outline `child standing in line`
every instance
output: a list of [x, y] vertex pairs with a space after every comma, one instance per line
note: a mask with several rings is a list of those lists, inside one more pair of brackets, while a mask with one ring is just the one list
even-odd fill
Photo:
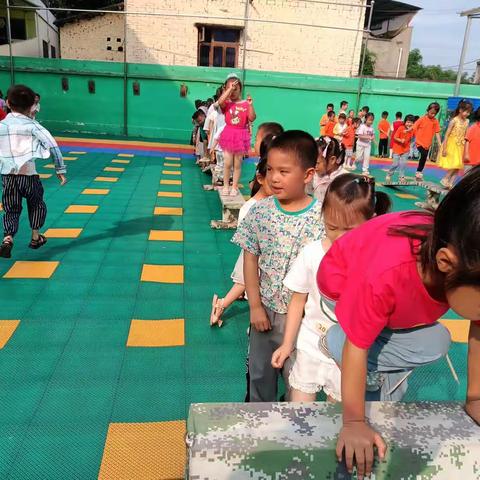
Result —
[[395, 116], [395, 121], [392, 123], [391, 127], [390, 148], [390, 158], [394, 157], [393, 156], [393, 141], [395, 133], [398, 128], [404, 124], [403, 120], [402, 119], [403, 115], [402, 112], [398, 111]]
[[340, 143], [343, 143], [344, 134], [348, 126], [347, 125], [346, 120], [346, 116], [344, 113], [340, 113], [338, 117], [338, 121], [335, 125], [333, 131], [333, 135], [336, 140]]
[[347, 124], [348, 126], [352, 125], [353, 121], [356, 117], [355, 116], [355, 111], [352, 109], [351, 109], [348, 114], [347, 120]]
[[382, 114], [382, 118], [378, 124], [379, 138], [379, 158], [388, 158], [388, 139], [390, 131], [390, 124], [387, 119], [388, 117], [388, 112], [383, 110]]
[[[293, 130], [285, 132], [273, 140], [268, 151], [267, 162], [267, 181], [274, 195], [255, 204], [240, 225], [232, 241], [244, 250], [244, 275], [250, 310], [249, 366], [246, 401], [277, 401], [277, 382], [279, 372], [271, 366], [271, 355], [282, 344], [286, 315], [291, 293], [283, 284], [283, 280], [302, 246], [311, 241], [320, 239], [324, 234], [324, 228], [320, 220], [321, 206], [317, 200], [310, 197], [305, 193], [306, 186], [313, 178], [318, 152], [316, 141], [307, 132]], [[288, 389], [288, 368], [284, 367], [282, 372]]]
[[471, 102], [462, 100], [457, 107], [447, 129], [443, 143], [438, 156], [438, 167], [448, 170], [446, 174], [440, 182], [445, 188], [450, 189], [452, 188], [459, 171], [463, 166], [465, 139], [469, 123], [468, 118], [473, 110], [473, 106]]
[[294, 353], [295, 345], [294, 363], [289, 379], [291, 387], [290, 402], [315, 401], [317, 393], [323, 390], [330, 401], [341, 401], [340, 380], [340, 369], [329, 355], [325, 345], [326, 332], [336, 321], [333, 313], [326, 305], [322, 304], [316, 283], [316, 276], [321, 260], [334, 241], [371, 218], [385, 213], [390, 209], [391, 203], [388, 195], [382, 192], [375, 192], [375, 182], [371, 178], [348, 173], [335, 179], [329, 186], [322, 209], [327, 238], [307, 244], [301, 251], [284, 281], [284, 285], [294, 292], [288, 308], [284, 338], [282, 344], [272, 355], [272, 366], [279, 369], [283, 367], [285, 360]]
[[440, 125], [436, 117], [436, 116], [440, 110], [440, 106], [438, 102], [431, 102], [427, 108], [427, 113], [416, 121], [413, 128], [416, 141], [417, 148], [420, 155], [417, 171], [415, 176], [417, 181], [423, 181], [423, 172], [428, 156], [429, 150], [435, 137], [439, 145], [441, 145], [440, 130]]
[[328, 112], [327, 117], [328, 120], [323, 130], [325, 132], [324, 136], [332, 138], [334, 137], [335, 120], [336, 116], [335, 112], [332, 110]]
[[317, 281], [321, 296], [334, 310], [339, 323], [330, 328], [327, 333], [326, 347], [341, 369], [343, 424], [337, 444], [336, 454], [340, 462], [344, 450], [348, 471], [352, 473], [354, 456], [359, 479], [371, 473], [375, 445], [381, 460], [385, 457], [386, 446], [381, 436], [365, 421], [365, 400], [400, 400], [407, 388], [406, 379], [411, 371], [420, 366], [429, 364], [447, 354], [450, 344], [450, 333], [438, 320], [451, 308], [462, 318], [472, 319], [469, 337], [467, 394], [466, 411], [480, 426], [480, 257], [478, 253], [480, 234], [480, 167], [475, 167], [446, 196], [434, 214], [419, 211], [387, 214], [371, 220], [336, 241], [322, 260], [317, 277]]
[[[251, 190], [251, 197], [241, 208], [239, 212], [238, 225], [242, 222], [252, 206], [260, 200], [268, 196], [273, 195], [266, 181], [267, 157], [268, 148], [273, 139], [277, 136], [283, 133], [283, 128], [280, 124], [273, 122], [269, 122], [260, 125], [257, 131], [255, 146], [256, 154], [258, 148], [258, 153], [260, 157], [260, 161], [257, 166], [256, 173]], [[214, 294], [212, 302], [212, 309], [210, 319], [210, 325], [218, 324], [220, 327], [223, 322], [221, 318], [224, 312], [232, 303], [245, 294], [245, 284], [243, 272], [243, 260], [244, 256], [242, 251], [238, 258], [231, 276], [233, 285], [227, 294], [223, 298], [219, 298], [217, 294]]]
[[347, 114], [347, 110], [349, 105], [347, 101], [346, 100], [342, 100], [340, 104], [339, 115], [342, 114], [346, 115], [345, 116], [346, 118]]
[[40, 112], [40, 98], [41, 100], [40, 94], [36, 93], [35, 94], [35, 101], [33, 107], [32, 105], [31, 114], [31, 118], [35, 120], [36, 119], [36, 115]]
[[221, 194], [235, 196], [239, 194], [238, 187], [240, 179], [243, 159], [244, 156], [250, 154], [250, 133], [248, 124], [253, 122], [256, 117], [252, 99], [249, 94], [246, 101], [241, 99], [242, 91], [242, 85], [238, 76], [234, 74], [230, 74], [227, 78], [225, 85], [225, 91], [218, 100], [218, 104], [225, 115], [225, 119], [226, 125], [219, 138], [219, 142], [224, 154], [224, 178], [229, 178], [230, 172], [233, 165], [233, 178], [231, 190], [226, 181]]
[[408, 160], [410, 150], [411, 140], [413, 136], [413, 129], [414, 119], [413, 115], [407, 115], [405, 118], [405, 123], [396, 130], [393, 139], [393, 165], [389, 170], [386, 177], [386, 183], [391, 183], [392, 177], [396, 170], [399, 169], [399, 183], [406, 183], [405, 170]]
[[474, 124], [469, 128], [465, 137], [466, 142], [465, 145], [464, 156], [465, 170], [468, 170], [477, 165], [480, 165], [480, 107], [474, 112]]
[[345, 148], [345, 168], [349, 170], [354, 168], [354, 164], [353, 157], [354, 147], [356, 138], [355, 137], [356, 131], [360, 125], [361, 122], [359, 118], [354, 118], [351, 123], [347, 128], [343, 136], [343, 144]]
[[206, 116], [204, 109], [199, 109], [192, 115], [192, 119], [197, 127], [195, 143], [195, 153], [197, 160], [198, 164], [203, 157], [207, 154], [208, 140], [207, 134], [203, 128]]
[[43, 198], [44, 190], [35, 166], [35, 160], [53, 157], [57, 176], [63, 186], [66, 182], [66, 170], [61, 152], [51, 134], [38, 123], [30, 118], [31, 109], [35, 100], [35, 94], [29, 87], [22, 85], [15, 85], [10, 88], [7, 94], [7, 105], [12, 111], [0, 124], [0, 171], [2, 175], [3, 191], [2, 200], [4, 212], [3, 224], [4, 228], [4, 239], [0, 246], [0, 257], [10, 258], [14, 237], [18, 230], [23, 198], [27, 200], [27, 206], [32, 235], [29, 247], [33, 249], [37, 249], [43, 246], [48, 240], [39, 231], [44, 224], [47, 212], [47, 208]]
[[[362, 173], [365, 175], [369, 175], [369, 167], [371, 151], [371, 145], [374, 138], [374, 130], [372, 126], [374, 119], [374, 113], [367, 113], [365, 119], [365, 123], [361, 124], [358, 128], [356, 132], [357, 138], [358, 138], [356, 146], [356, 162], [362, 162]], [[354, 171], [356, 168], [355, 163], [354, 165]]]
[[330, 104], [327, 104], [326, 113], [323, 114], [320, 120], [320, 136], [324, 136], [325, 134], [325, 128], [329, 120], [328, 117], [329, 112], [330, 112], [334, 110], [334, 106], [332, 103], [328, 103]]

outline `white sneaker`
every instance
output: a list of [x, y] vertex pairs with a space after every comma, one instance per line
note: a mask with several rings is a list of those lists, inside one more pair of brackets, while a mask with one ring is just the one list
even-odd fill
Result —
[[362, 170], [362, 174], [366, 176], [370, 176], [369, 170]]
[[391, 175], [387, 175], [385, 181], [386, 184], [388, 184], [392, 182], [392, 177]]

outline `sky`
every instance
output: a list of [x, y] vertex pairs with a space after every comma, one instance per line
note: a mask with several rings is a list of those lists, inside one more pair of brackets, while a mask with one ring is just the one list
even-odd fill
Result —
[[[423, 63], [451, 67], [454, 71], [458, 67], [466, 23], [466, 17], [459, 17], [458, 12], [480, 7], [480, 0], [403, 0], [407, 3], [423, 8], [415, 17], [412, 23], [413, 29], [412, 49], [419, 48], [423, 56]], [[472, 19], [469, 44], [465, 59], [466, 62], [480, 59], [480, 19]], [[476, 62], [465, 65], [464, 70], [470, 73], [476, 69]]]

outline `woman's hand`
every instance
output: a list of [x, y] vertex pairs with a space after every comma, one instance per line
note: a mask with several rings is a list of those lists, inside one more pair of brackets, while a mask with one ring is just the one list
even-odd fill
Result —
[[357, 469], [357, 476], [359, 480], [371, 474], [374, 460], [374, 446], [377, 447], [379, 457], [382, 461], [386, 452], [386, 445], [381, 435], [363, 421], [346, 421], [341, 429], [337, 443], [336, 452], [338, 461], [342, 461], [342, 454], [345, 449], [345, 460], [348, 471], [352, 474], [354, 463], [354, 456]]

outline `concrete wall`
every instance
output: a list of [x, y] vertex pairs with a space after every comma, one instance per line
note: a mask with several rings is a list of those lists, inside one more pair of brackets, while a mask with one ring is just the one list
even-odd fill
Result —
[[[117, 14], [106, 14], [87, 19], [78, 20], [72, 23], [68, 23], [60, 28], [61, 53], [63, 59], [76, 59], [110, 61], [123, 61], [124, 55], [123, 51], [119, 51], [118, 47], [124, 47], [124, 16]], [[111, 51], [106, 48], [111, 46]]]
[[376, 55], [375, 72], [373, 73], [377, 76], [395, 78], [397, 70], [400, 54], [401, 58], [398, 78], [405, 78], [408, 64], [408, 59], [413, 31], [412, 27], [409, 27], [393, 39], [386, 39], [370, 37], [368, 41], [368, 50]]
[[[364, 0], [338, 1], [338, 5], [302, 1], [272, 0], [255, 0], [250, 4], [248, 30], [241, 34], [238, 67], [243, 63], [243, 49], [246, 41], [246, 68], [251, 69], [349, 77], [358, 74], [362, 32], [273, 23], [261, 23], [255, 20], [266, 19], [271, 21], [356, 29], [363, 29], [365, 9], [360, 7]], [[236, 0], [126, 0], [126, 12], [152, 12], [192, 14], [192, 17], [179, 17], [129, 16], [127, 22], [127, 61], [135, 63], [190, 66], [197, 66], [198, 32], [195, 24], [214, 24], [244, 28], [245, 2]], [[239, 18], [235, 20], [218, 20], [215, 16]], [[359, 4], [359, 7], [344, 5], [347, 3]]]

